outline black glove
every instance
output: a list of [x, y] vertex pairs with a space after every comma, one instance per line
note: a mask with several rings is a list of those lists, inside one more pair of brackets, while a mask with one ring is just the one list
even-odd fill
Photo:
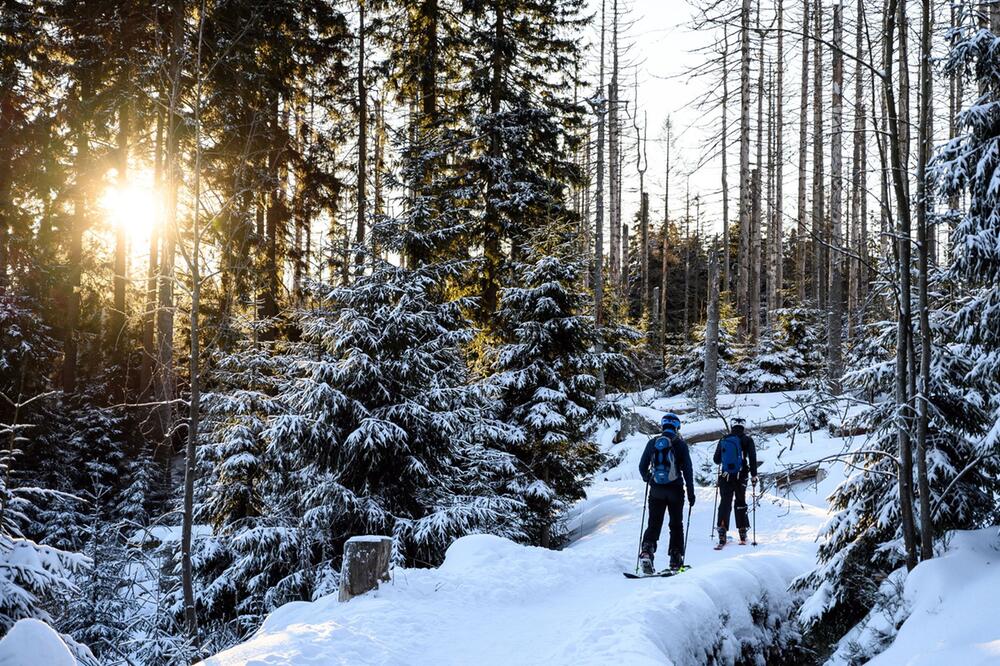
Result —
[[695, 503], [696, 498], [695, 494], [692, 492], [688, 494], [688, 502], [691, 507], [693, 507]]
[[649, 472], [641, 472], [641, 477], [644, 482], [648, 484], [649, 482], [650, 476]]

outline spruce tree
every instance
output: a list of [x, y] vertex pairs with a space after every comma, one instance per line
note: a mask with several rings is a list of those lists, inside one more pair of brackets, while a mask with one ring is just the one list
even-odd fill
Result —
[[615, 406], [598, 398], [599, 374], [625, 373], [631, 364], [623, 354], [597, 352], [602, 336], [589, 312], [589, 297], [582, 289], [583, 264], [576, 256], [573, 235], [553, 221], [544, 231], [537, 232], [525, 261], [517, 266], [518, 286], [503, 289], [499, 313], [500, 344], [490, 351], [490, 384], [499, 388], [501, 404], [500, 420], [519, 428], [524, 435], [513, 451], [530, 472], [522, 489], [527, 511], [526, 526], [529, 541], [546, 547], [558, 545], [564, 536], [558, 521], [560, 513], [569, 503], [584, 497], [586, 484], [605, 458], [592, 438], [600, 422], [619, 413]]

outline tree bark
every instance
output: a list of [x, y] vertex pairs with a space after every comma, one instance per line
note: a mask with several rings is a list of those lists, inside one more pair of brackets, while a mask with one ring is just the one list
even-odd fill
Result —
[[806, 219], [806, 178], [808, 123], [808, 101], [809, 43], [808, 36], [810, 27], [809, 0], [804, 0], [803, 5], [803, 31], [799, 119], [799, 138], [796, 241], [795, 254], [796, 278], [796, 295], [800, 305], [805, 302], [807, 278], [806, 273], [806, 258], [808, 245]]
[[[112, 361], [114, 369], [114, 401], [124, 402], [127, 384], [127, 369], [125, 361], [127, 348], [126, 329], [127, 246], [128, 242], [125, 226], [119, 219], [116, 229], [114, 268], [113, 297], [114, 304], [110, 322], [109, 341], [112, 351]], [[127, 85], [118, 109], [117, 183], [120, 191], [124, 191], [128, 186], [128, 174], [129, 142], [131, 130], [130, 121], [130, 95]]]
[[784, 268], [783, 263], [784, 214], [783, 201], [784, 193], [783, 189], [784, 145], [783, 129], [784, 125], [784, 22], [783, 0], [778, 0], [777, 75], [777, 89], [775, 93], [775, 118], [774, 122], [775, 132], [774, 210], [772, 260], [773, 266], [771, 296], [768, 304], [771, 311], [783, 307]]
[[910, 302], [910, 236], [911, 230], [909, 202], [906, 187], [907, 174], [903, 160], [899, 118], [893, 86], [894, 42], [898, 14], [902, 17], [902, 3], [897, 0], [888, 0], [884, 44], [883, 73], [883, 88], [889, 132], [888, 141], [893, 189], [896, 198], [898, 223], [896, 232], [897, 314], [896, 384], [895, 389], [897, 438], [900, 462], [899, 475], [900, 518], [902, 527], [907, 568], [911, 570], [917, 565], [916, 541], [913, 511], [913, 459], [910, 435], [912, 419], [908, 377], [909, 365], [909, 340], [912, 335], [912, 318]]
[[611, 79], [608, 85], [608, 115], [609, 121], [608, 133], [610, 237], [609, 269], [612, 286], [622, 294], [621, 224], [620, 161], [620, 123], [618, 114], [619, 96], [619, 45], [618, 41], [619, 17], [618, 0], [612, 0], [612, 12]]
[[703, 388], [706, 412], [711, 413], [715, 411], [717, 407], [718, 342], [720, 318], [720, 304], [718, 258], [718, 253], [714, 245], [709, 254], [708, 279], [708, 295], [707, 314], [705, 334], [704, 382]]
[[[721, 106], [722, 118], [721, 141], [721, 176], [722, 198], [723, 230], [722, 259], [722, 290], [730, 294], [732, 289], [731, 280], [729, 198], [728, 171], [728, 108], [729, 104], [728, 75], [728, 24], [724, 24], [724, 44], [722, 54], [722, 95]], [[666, 288], [664, 283], [663, 291], [665, 295]]]
[[367, 127], [368, 123], [367, 92], [365, 81], [365, 0], [359, 0], [358, 58], [357, 79], [358, 125], [357, 190], [357, 213], [355, 242], [356, 248], [356, 273], [359, 277], [363, 272], [365, 254], [363, 250], [365, 242], [366, 215], [367, 157]]
[[920, 519], [921, 561], [933, 558], [933, 530], [927, 462], [927, 445], [929, 426], [929, 403], [931, 395], [931, 359], [933, 335], [929, 320], [928, 276], [931, 256], [931, 230], [928, 213], [931, 205], [928, 187], [926, 165], [930, 159], [931, 139], [930, 123], [932, 98], [931, 41], [931, 0], [922, 0], [920, 63], [920, 96], [918, 128], [917, 193], [916, 205], [918, 233], [918, 302], [920, 333], [920, 379], [916, 397], [918, 413], [916, 448]]
[[831, 117], [832, 121], [831, 142], [831, 227], [829, 306], [827, 364], [831, 390], [835, 395], [841, 393], [841, 379], [843, 374], [842, 335], [843, 306], [842, 297], [842, 268], [843, 257], [841, 245], [842, 223], [842, 193], [843, 187], [842, 158], [843, 110], [843, 59], [842, 4], [836, 4], [833, 9], [833, 71]]
[[824, 77], [822, 51], [822, 7], [821, 0], [816, 0], [814, 19], [814, 49], [813, 126], [813, 176], [812, 229], [813, 239], [812, 248], [814, 298], [819, 308], [826, 308], [827, 264], [827, 252], [823, 243], [827, 240], [825, 214], [825, 199], [823, 103], [822, 94]]
[[743, 0], [741, 10], [741, 62], [740, 73], [741, 93], [740, 140], [740, 209], [739, 214], [740, 238], [737, 265], [738, 271], [736, 301], [742, 335], [747, 336], [750, 332], [749, 292], [750, 284], [750, 224], [751, 190], [749, 154], [750, 130], [750, 0]]

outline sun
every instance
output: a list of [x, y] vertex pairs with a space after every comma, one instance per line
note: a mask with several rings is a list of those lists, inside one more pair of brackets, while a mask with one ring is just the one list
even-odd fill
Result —
[[104, 212], [108, 221], [116, 228], [122, 228], [133, 241], [149, 237], [155, 220], [157, 201], [150, 174], [136, 173], [123, 185], [116, 184], [108, 186], [100, 197], [100, 205]]

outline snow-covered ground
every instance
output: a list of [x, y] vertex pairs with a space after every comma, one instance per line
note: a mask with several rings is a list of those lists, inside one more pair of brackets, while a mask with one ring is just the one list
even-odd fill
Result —
[[[825, 463], [819, 481], [799, 483], [788, 492], [768, 488], [760, 500], [756, 516], [757, 547], [732, 545], [714, 552], [711, 532], [715, 495], [712, 485], [700, 486], [691, 516], [687, 560], [693, 569], [670, 579], [625, 580], [621, 572], [635, 570], [644, 488], [636, 467], [647, 437], [637, 433], [614, 445], [617, 421], [598, 434], [601, 445], [622, 462], [597, 477], [586, 498], [569, 515], [573, 541], [562, 552], [526, 547], [489, 535], [468, 536], [453, 543], [441, 568], [394, 570], [392, 581], [375, 592], [342, 604], [333, 595], [311, 603], [291, 603], [274, 612], [252, 639], [206, 661], [207, 666], [303, 664], [455, 665], [460, 664], [631, 665], [729, 663], [748, 657], [765, 664], [762, 648], [782, 642], [792, 599], [787, 584], [814, 564], [817, 532], [827, 517], [826, 497], [844, 477], [840, 463]], [[946, 554], [919, 566], [905, 580], [900, 571], [882, 585], [886, 594], [898, 596], [898, 603], [874, 613], [844, 638], [829, 665], [857, 663], [857, 655], [885, 650], [870, 663], [882, 666], [961, 663], [965, 666], [1000, 663], [1000, 625], [995, 621], [1000, 587], [1000, 530], [992, 529], [954, 534]], [[824, 430], [763, 435], [754, 428], [797, 421], [800, 394], [754, 394], [719, 397], [722, 417], [744, 416], [757, 441], [762, 473], [783, 471], [802, 463], [834, 455], [863, 443], [863, 438], [836, 438]], [[697, 419], [684, 399], [654, 399], [650, 393], [621, 398], [627, 408], [655, 421], [668, 409], [684, 413], [682, 433], [690, 437], [721, 429], [722, 418]], [[691, 446], [696, 476], [709, 483], [713, 440]], [[664, 546], [658, 564], [665, 564]]]
[[[768, 492], [761, 499], [756, 517], [757, 547], [732, 545], [719, 552], [712, 550], [713, 487], [700, 487], [691, 517], [687, 560], [692, 570], [669, 579], [626, 580], [621, 573], [635, 568], [644, 486], [638, 475], [637, 460], [648, 437], [637, 433], [616, 446], [610, 442], [619, 424], [613, 422], [599, 436], [610, 453], [625, 452], [621, 464], [599, 476], [571, 517], [574, 542], [561, 552], [525, 547], [489, 535], [469, 536], [454, 543], [440, 569], [395, 570], [392, 582], [373, 593], [341, 605], [333, 595], [311, 603], [291, 603], [275, 611], [253, 638], [206, 661], [211, 666], [282, 664], [701, 664], [712, 654], [723, 663], [732, 663], [744, 649], [759, 649], [781, 631], [776, 622], [789, 608], [788, 583], [814, 562], [816, 531], [826, 518], [824, 498], [839, 476], [834, 472], [818, 485], [800, 486], [792, 500]], [[756, 436], [764, 471], [841, 449], [845, 441], [817, 436], [811, 440], [800, 435], [791, 451], [788, 435]], [[721, 397], [723, 415], [747, 417], [752, 432], [755, 424], [787, 420], [796, 407], [783, 393]], [[668, 409], [689, 410], [683, 399], [657, 400], [630, 395], [628, 407], [657, 420]], [[711, 469], [703, 464], [714, 453], [714, 441], [691, 446], [696, 476]], [[698, 421], [685, 414], [681, 433], [690, 435], [722, 426], [721, 419]], [[657, 565], [665, 565], [665, 545]]]

